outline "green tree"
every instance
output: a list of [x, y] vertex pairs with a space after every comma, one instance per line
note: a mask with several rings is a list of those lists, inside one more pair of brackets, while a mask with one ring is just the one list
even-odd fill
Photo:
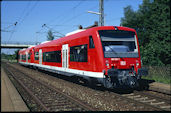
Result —
[[15, 58], [18, 62], [19, 57], [18, 53], [19, 51], [20, 50], [15, 50], [17, 51], [14, 51]]
[[53, 34], [51, 30], [48, 31], [47, 39], [48, 41], [53, 40], [54, 40], [54, 38]]
[[3, 53], [1, 53], [1, 59], [14, 60], [15, 60], [16, 56], [15, 54], [11, 55]]
[[170, 34], [170, 0], [143, 0], [143, 2], [141, 6], [140, 4], [138, 11], [133, 11], [131, 7], [132, 6], [126, 6], [128, 7], [124, 8], [124, 16], [121, 20], [121, 25], [124, 26], [130, 27], [136, 29], [138, 35], [140, 46], [141, 56], [144, 64], [147, 65], [164, 65], [171, 64], [171, 50], [170, 41], [171, 43]]

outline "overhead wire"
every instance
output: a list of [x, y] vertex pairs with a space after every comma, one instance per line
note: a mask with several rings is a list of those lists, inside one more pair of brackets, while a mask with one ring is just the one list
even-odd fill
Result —
[[16, 31], [16, 26], [14, 26], [14, 28], [10, 35], [9, 40], [8, 38], [8, 42], [9, 42], [11, 38], [14, 33], [15, 29]]
[[[83, 12], [82, 12], [78, 14], [67, 19], [64, 18], [66, 17], [60, 16], [58, 14], [57, 19], [58, 21], [62, 19], [63, 22], [59, 22], [62, 24], [60, 25], [48, 25], [53, 22], [52, 20], [46, 23], [46, 25], [51, 26], [55, 26], [50, 28], [50, 29], [54, 29], [56, 27], [61, 26], [65, 27], [66, 26], [68, 30], [69, 29], [70, 29], [70, 27], [68, 28], [68, 26], [69, 26], [74, 26], [72, 28], [80, 25], [63, 25], [65, 24], [63, 23], [67, 23], [70, 22], [79, 17], [83, 15], [88, 14]], [[82, 1], [84, 0], [81, 1], [73, 7], [68, 10], [70, 11], [75, 10], [77, 8], [83, 3], [87, 0]], [[98, 5], [94, 6], [88, 9], [91, 10], [97, 8], [96, 6]], [[36, 32], [39, 32], [43, 30], [42, 28], [38, 31]], [[63, 17], [61, 18], [59, 20], [59, 17]], [[53, 19], [53, 20], [57, 20], [55, 19], [57, 18]], [[62, 14], [65, 15], [65, 13]], [[59, 30], [62, 31], [64, 30]], [[67, 16], [68, 18], [68, 15]]]
[[65, 35], [57, 31], [52, 28], [48, 27], [45, 23], [42, 27], [45, 27], [49, 29], [50, 30], [56, 31], [54, 32], [60, 34], [64, 36], [65, 36]]
[[[84, 12], [77, 14], [77, 15], [70, 18], [63, 22], [62, 25], [65, 21], [65, 23], [70, 22], [77, 18], [77, 17], [81, 17], [81, 16], [89, 13], [82, 13]], [[97, 7], [94, 6], [89, 9], [90, 10], [95, 9]], [[69, 29], [71, 28], [66, 28], [68, 29], [63, 29], [62, 31]]]
[[[84, 13], [80, 13], [80, 14], [75, 15], [72, 17], [68, 19], [63, 19], [62, 25], [63, 24], [71, 19], [72, 19], [79, 16], [84, 15]], [[81, 5], [81, 3], [82, 3], [86, 1], [86, 0], [79, 2], [77, 5], [72, 8], [71, 9], [71, 10], [75, 10], [77, 8], [79, 8], [77, 7]], [[65, 18], [67, 17], [62, 17]], [[70, 14], [72, 14], [71, 12]], [[67, 16], [68, 18], [68, 15]]]
[[31, 8], [26, 14], [21, 21], [21, 23], [26, 19], [36, 6], [37, 5], [39, 0], [37, 0], [33, 6]]
[[[4, 9], [3, 10], [7, 9], [7, 5], [8, 7], [7, 2], [8, 1], [2, 1], [1, 4], [1, 10]], [[4, 8], [2, 8], [2, 7], [3, 7]]]
[[[36, 6], [39, 0], [35, 2], [35, 3], [31, 8], [31, 9], [26, 12], [25, 16], [22, 16], [23, 18], [18, 18], [20, 19], [18, 23], [20, 24], [18, 26], [22, 24], [26, 18], [27, 16], [28, 18], [28, 16], [33, 10]], [[8, 40], [9, 41], [10, 41], [14, 33], [15, 32], [11, 32], [10, 36]], [[25, 9], [30, 6], [28, 5], [31, 3], [28, 3]], [[15, 26], [14, 31], [17, 29], [17, 26]], [[24, 10], [23, 13], [25, 12]], [[21, 16], [20, 16], [20, 17], [21, 17]]]
[[30, 4], [31, 0], [29, 0], [26, 6], [19, 17], [18, 21], [20, 21], [22, 18], [22, 16], [23, 18], [26, 12], [28, 8], [29, 9]]
[[[28, 8], [30, 4], [30, 0], [27, 4], [27, 5], [24, 9], [21, 16], [20, 15], [19, 19], [16, 20], [20, 23], [20, 21], [23, 16], [22, 16], [25, 12], [27, 8], [28, 10]], [[13, 35], [15, 30], [16, 30], [16, 24], [13, 30], [13, 33], [12, 31], [8, 40], [9, 42], [10, 40], [11, 39]]]
[[[89, 13], [81, 12], [83, 13], [80, 13], [70, 18], [63, 22], [62, 24], [65, 22], [65, 23], [70, 22], [75, 19], [77, 19], [77, 17], [81, 17], [81, 16]], [[97, 7], [96, 6], [98, 5], [94, 6], [88, 9], [89, 10], [96, 9]]]
[[53, 27], [58, 26], [79, 26], [77, 25], [67, 25], [57, 24], [55, 25], [47, 25], [50, 26], [55, 26]]
[[[7, 27], [3, 29], [3, 31], [7, 31], [5, 30], [8, 29], [13, 26], [15, 25], [16, 27], [16, 24], [19, 20], [20, 22], [20, 20], [22, 16], [21, 17], [20, 15], [19, 19], [17, 19], [16, 23], [14, 25], [13, 23]], [[30, 4], [30, 3], [31, 2], [27, 3], [27, 8], [26, 6], [22, 13], [22, 15], [23, 15], [26, 10]], [[11, 32], [10, 30], [11, 34], [13, 34], [12, 31]], [[5, 3], [6, 3], [6, 2], [5, 1]], [[14, 29], [13, 30], [14, 32]], [[11, 36], [11, 35], [10, 34], [10, 36]]]
[[[79, 7], [83, 2], [87, 0], [83, 0], [81, 1], [73, 7], [69, 9], [69, 11], [74, 10]], [[54, 27], [48, 29], [53, 29], [54, 30], [54, 27], [58, 27], [58, 26], [73, 26], [73, 27], [79, 26], [79, 25], [63, 25], [61, 24], [61, 25], [54, 25]], [[55, 29], [56, 33], [62, 34], [61, 35], [66, 36], [63, 34], [59, 32], [57, 32]], [[53, 21], [49, 21], [48, 24], [53, 22]], [[39, 33], [42, 29], [39, 30]], [[48, 25], [48, 26], [52, 26], [52, 25]], [[63, 13], [63, 16], [65, 13]], [[59, 19], [59, 16], [58, 16], [58, 19]], [[62, 16], [60, 16], [61, 18]], [[62, 20], [63, 20], [63, 17]], [[55, 19], [56, 20], [56, 18]], [[54, 19], [53, 19], [54, 20]], [[47, 25], [47, 24], [46, 24]], [[47, 26], [46, 26], [47, 27]]]
[[[79, 7], [82, 3], [86, 1], [87, 0], [83, 0], [78, 3], [73, 7], [68, 10], [67, 9], [67, 13], [69, 11], [73, 12], [72, 11]], [[62, 16], [58, 16], [58, 21], [63, 20], [61, 21], [66, 20], [63, 18], [66, 18]], [[74, 27], [75, 27], [80, 25], [70, 25]], [[54, 26], [54, 28], [58, 27], [58, 25], [56, 26]], [[62, 25], [60, 26], [65, 26], [68, 27], [66, 25]], [[61, 18], [59, 20], [59, 17], [63, 17]], [[62, 14], [65, 15], [65, 13]], [[71, 14], [71, 13], [70, 12], [70, 14]], [[68, 15], [67, 14], [67, 16], [68, 16]], [[51, 22], [52, 22], [52, 21], [51, 20]]]
[[71, 9], [75, 9], [79, 6], [80, 6], [81, 3], [82, 5], [83, 1], [85, 2], [87, 0], [83, 0], [81, 1], [74, 7]]
[[12, 24], [8, 26], [0, 30], [6, 30], [13, 26], [15, 24]]
[[[53, 22], [59, 20], [57, 21], [65, 19], [63, 17], [66, 13], [61, 14], [63, 15], [59, 15], [55, 18], [47, 22], [46, 24], [49, 24]], [[81, 1], [73, 7], [65, 11], [66, 12], [74, 10], [78, 7], [85, 1], [87, 0], [83, 0]]]

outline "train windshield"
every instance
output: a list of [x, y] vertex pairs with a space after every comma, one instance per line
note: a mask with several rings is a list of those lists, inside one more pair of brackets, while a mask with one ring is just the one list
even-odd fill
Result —
[[135, 33], [131, 31], [114, 30], [99, 30], [99, 34], [101, 39], [104, 53], [104, 57], [109, 58], [113, 58], [111, 57], [117, 58], [115, 57], [120, 58], [126, 57], [131, 58], [139, 57], [138, 54], [138, 49], [136, 37]]

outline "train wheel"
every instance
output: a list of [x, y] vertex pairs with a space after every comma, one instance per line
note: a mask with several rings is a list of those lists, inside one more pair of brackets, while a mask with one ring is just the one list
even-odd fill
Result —
[[147, 81], [147, 80], [140, 79], [138, 80], [139, 86], [137, 89], [140, 90], [148, 90], [149, 89], [149, 85]]

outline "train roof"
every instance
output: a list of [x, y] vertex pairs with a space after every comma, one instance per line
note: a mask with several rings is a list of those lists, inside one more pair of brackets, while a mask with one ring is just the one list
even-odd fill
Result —
[[49, 42], [51, 41], [43, 41], [45, 42], [42, 42], [39, 44], [43, 44]]
[[98, 27], [94, 27], [87, 29], [80, 29], [66, 34], [66, 36], [58, 39], [47, 42], [47, 41], [44, 42], [39, 45], [35, 46], [35, 50], [36, 48], [47, 47], [58, 46], [55, 44], [60, 44], [60, 43], [68, 41], [72, 39], [78, 38], [81, 36], [79, 35], [86, 36], [91, 32], [94, 32], [100, 30], [122, 30], [131, 31], [135, 32], [135, 30], [131, 28], [119, 26], [100, 26]]
[[36, 46], [29, 46], [31, 47], [21, 49], [20, 51], [19, 49], [19, 53], [25, 53], [25, 52], [30, 50]]
[[21, 53], [25, 52], [27, 48], [22, 48], [24, 49], [19, 50], [19, 53]]
[[69, 36], [70, 35], [81, 32], [81, 31], [85, 31], [87, 29], [78, 29], [80, 30], [76, 30], [68, 33], [64, 36]]
[[27, 48], [32, 48], [36, 46], [30, 46]]

